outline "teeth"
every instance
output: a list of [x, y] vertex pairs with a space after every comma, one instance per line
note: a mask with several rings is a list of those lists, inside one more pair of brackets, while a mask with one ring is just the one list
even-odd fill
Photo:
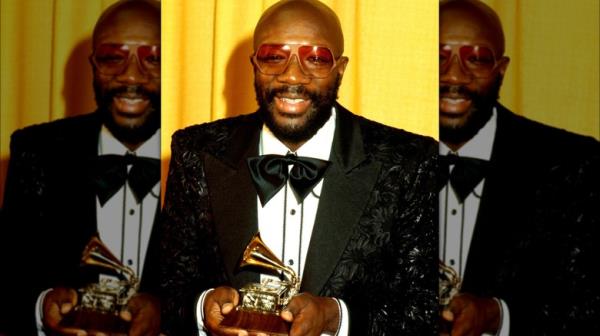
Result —
[[442, 99], [442, 100], [454, 102], [463, 102], [467, 100], [463, 98], [453, 98], [445, 97], [443, 98]]
[[280, 98], [285, 102], [291, 104], [296, 104], [300, 103], [304, 101], [304, 99], [298, 99], [284, 98]]
[[139, 98], [128, 98], [122, 97], [118, 99], [120, 99], [124, 101], [129, 104], [135, 104], [143, 102], [143, 99]]

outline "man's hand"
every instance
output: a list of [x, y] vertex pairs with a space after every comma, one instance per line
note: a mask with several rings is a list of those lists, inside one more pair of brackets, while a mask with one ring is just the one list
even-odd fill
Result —
[[247, 331], [236, 328], [219, 326], [220, 324], [228, 313], [230, 313], [239, 303], [239, 295], [237, 291], [230, 287], [221, 286], [211, 291], [206, 296], [204, 302], [204, 325], [211, 335], [226, 336], [230, 335], [243, 336], [249, 335]]
[[[73, 308], [77, 303], [78, 297], [77, 293], [74, 289], [66, 288], [55, 288], [46, 294], [43, 304], [43, 317], [42, 321], [45, 329], [49, 335], [60, 335], [69, 336], [73, 335], [82, 336], [104, 336], [110, 334], [97, 331], [89, 330], [85, 330], [73, 327], [65, 327], [60, 324], [63, 319]], [[142, 293], [137, 293], [129, 302], [125, 310], [120, 313], [121, 318], [131, 323], [128, 336], [151, 336], [158, 335], [160, 330], [160, 307], [158, 299], [148, 294]]]
[[158, 298], [146, 293], [138, 293], [130, 299], [125, 310], [121, 311], [120, 315], [122, 319], [131, 323], [128, 336], [154, 336], [159, 334], [160, 330], [160, 304]]
[[450, 322], [451, 326], [450, 336], [457, 336], [468, 335], [479, 336], [485, 332], [495, 334], [499, 328], [500, 322], [500, 307], [497, 301], [491, 298], [482, 298], [466, 293], [461, 293], [453, 298], [449, 305], [442, 313], [443, 320]]
[[285, 309], [281, 313], [281, 317], [285, 320], [292, 323], [289, 336], [318, 336], [325, 332], [329, 332], [333, 333], [337, 332], [340, 319], [339, 307], [336, 301], [332, 298], [315, 296], [308, 293], [303, 293], [294, 297]]
[[86, 331], [76, 328], [60, 326], [60, 323], [65, 316], [70, 312], [77, 303], [78, 297], [77, 293], [74, 289], [68, 288], [54, 288], [45, 295], [42, 305], [43, 312], [42, 321], [45, 330], [47, 330], [50, 334], [67, 335], [87, 335]]

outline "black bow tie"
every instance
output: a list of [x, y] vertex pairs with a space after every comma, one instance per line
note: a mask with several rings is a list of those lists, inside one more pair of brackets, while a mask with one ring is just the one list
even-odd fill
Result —
[[[489, 162], [484, 160], [465, 157], [460, 157], [455, 154], [450, 153], [448, 156], [440, 155], [440, 169], [441, 185], [442, 187], [449, 181], [460, 203], [464, 203], [464, 200], [486, 175], [488, 170]], [[450, 165], [455, 165], [450, 174], [449, 169]]]
[[[289, 153], [285, 156], [279, 155], [266, 155], [248, 158], [247, 161], [253, 181], [260, 199], [263, 206], [284, 186], [289, 176], [290, 184], [296, 197], [298, 203], [302, 202], [315, 185], [319, 182], [330, 162], [318, 159], [305, 157], [299, 157], [293, 154]], [[288, 172], [288, 165], [293, 165], [292, 169]]]
[[[104, 155], [98, 156], [95, 162], [94, 171], [96, 189], [101, 205], [104, 205], [127, 181], [137, 201], [139, 204], [152, 188], [160, 179], [160, 160], [149, 158], [136, 156], [129, 153], [123, 156], [121, 155]], [[131, 164], [132, 166], [128, 171], [127, 166]]]

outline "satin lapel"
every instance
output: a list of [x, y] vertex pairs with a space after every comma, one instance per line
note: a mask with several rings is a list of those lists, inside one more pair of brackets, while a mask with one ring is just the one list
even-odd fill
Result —
[[248, 272], [237, 273], [237, 267], [242, 253], [253, 235], [258, 231], [257, 218], [257, 194], [252, 184], [250, 174], [246, 162], [246, 157], [258, 155], [258, 144], [261, 124], [257, 119], [256, 122], [245, 124], [235, 130], [230, 141], [230, 145], [226, 146], [229, 150], [221, 158], [208, 154], [205, 161], [206, 176], [209, 189], [215, 224], [221, 253], [227, 272], [235, 287], [240, 287], [244, 284], [251, 281], [255, 282], [259, 278], [256, 274]]
[[332, 163], [325, 174], [323, 187], [306, 261], [306, 265], [302, 279], [302, 290], [318, 295], [332, 273], [342, 254], [355, 227], [362, 214], [381, 168], [378, 162], [368, 161], [364, 151], [364, 144], [358, 120], [342, 107], [337, 104], [336, 109], [338, 117], [330, 159]]
[[[84, 182], [80, 189], [82, 193], [75, 193], [73, 200], [74, 208], [79, 209], [80, 213], [84, 217], [82, 223], [94, 223], [85, 227], [83, 234], [86, 240], [97, 232], [97, 220], [96, 197], [94, 180], [94, 176], [91, 174], [93, 165], [95, 164], [95, 159], [98, 155], [98, 143], [99, 135], [102, 124], [99, 112], [95, 112], [79, 127], [80, 132], [75, 141], [76, 141], [80, 149], [80, 153], [84, 153], [85, 157], [84, 161], [88, 166], [84, 178]], [[74, 167], [79, 167], [80, 162]]]

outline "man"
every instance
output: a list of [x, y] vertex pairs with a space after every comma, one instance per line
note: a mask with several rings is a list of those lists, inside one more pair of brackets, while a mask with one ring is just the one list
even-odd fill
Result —
[[555, 334], [565, 335], [596, 334], [590, 330], [598, 327], [599, 297], [591, 267], [598, 252], [593, 246], [600, 220], [596, 208], [600, 201], [598, 172], [600, 167], [600, 148], [596, 140], [539, 124], [514, 114], [498, 103], [498, 93], [510, 59], [504, 55], [504, 36], [499, 18], [491, 8], [477, 0], [449, 1], [440, 3], [440, 159], [450, 174], [440, 193], [440, 259], [463, 279], [461, 293], [453, 298], [441, 315], [448, 323], [452, 335], [479, 335], [483, 333], [520, 335]]
[[[149, 0], [123, 0], [109, 7], [99, 18], [93, 33], [93, 50], [89, 59], [93, 70], [95, 95], [98, 108], [94, 113], [25, 128], [14, 133], [11, 140], [11, 156], [9, 165], [2, 226], [3, 256], [12, 271], [3, 274], [3, 290], [9, 291], [9, 299], [3, 299], [4, 321], [9, 325], [8, 332], [15, 335], [34, 334], [37, 326], [39, 333], [78, 335], [83, 331], [62, 322], [79, 300], [76, 290], [89, 283], [96, 283], [107, 272], [94, 273], [90, 279], [79, 264], [85, 245], [97, 235], [121, 263], [131, 268], [142, 279], [151, 278], [152, 265], [144, 265], [154, 220], [159, 210], [160, 92], [160, 3]], [[147, 294], [137, 293], [121, 313], [121, 318], [129, 322], [129, 335], [157, 335], [160, 322], [158, 300]]]
[[[277, 2], [263, 13], [254, 31], [254, 53], [252, 59], [259, 112], [191, 127], [175, 133], [161, 230], [163, 317], [168, 330], [177, 335], [196, 334], [203, 329], [214, 335], [247, 334], [247, 330], [224, 326], [220, 323], [241, 301], [237, 289], [249, 282], [258, 282], [258, 273], [235, 271], [246, 245], [257, 231], [268, 248], [301, 278], [300, 295], [295, 296], [279, 316], [291, 324], [290, 335], [348, 334], [355, 335], [432, 335], [437, 317], [436, 233], [433, 221], [435, 210], [435, 172], [437, 146], [433, 140], [388, 127], [354, 115], [336, 102], [338, 89], [348, 60], [343, 54], [343, 36], [338, 18], [332, 10], [317, 0]], [[271, 185], [270, 180], [280, 180], [278, 184]]]

